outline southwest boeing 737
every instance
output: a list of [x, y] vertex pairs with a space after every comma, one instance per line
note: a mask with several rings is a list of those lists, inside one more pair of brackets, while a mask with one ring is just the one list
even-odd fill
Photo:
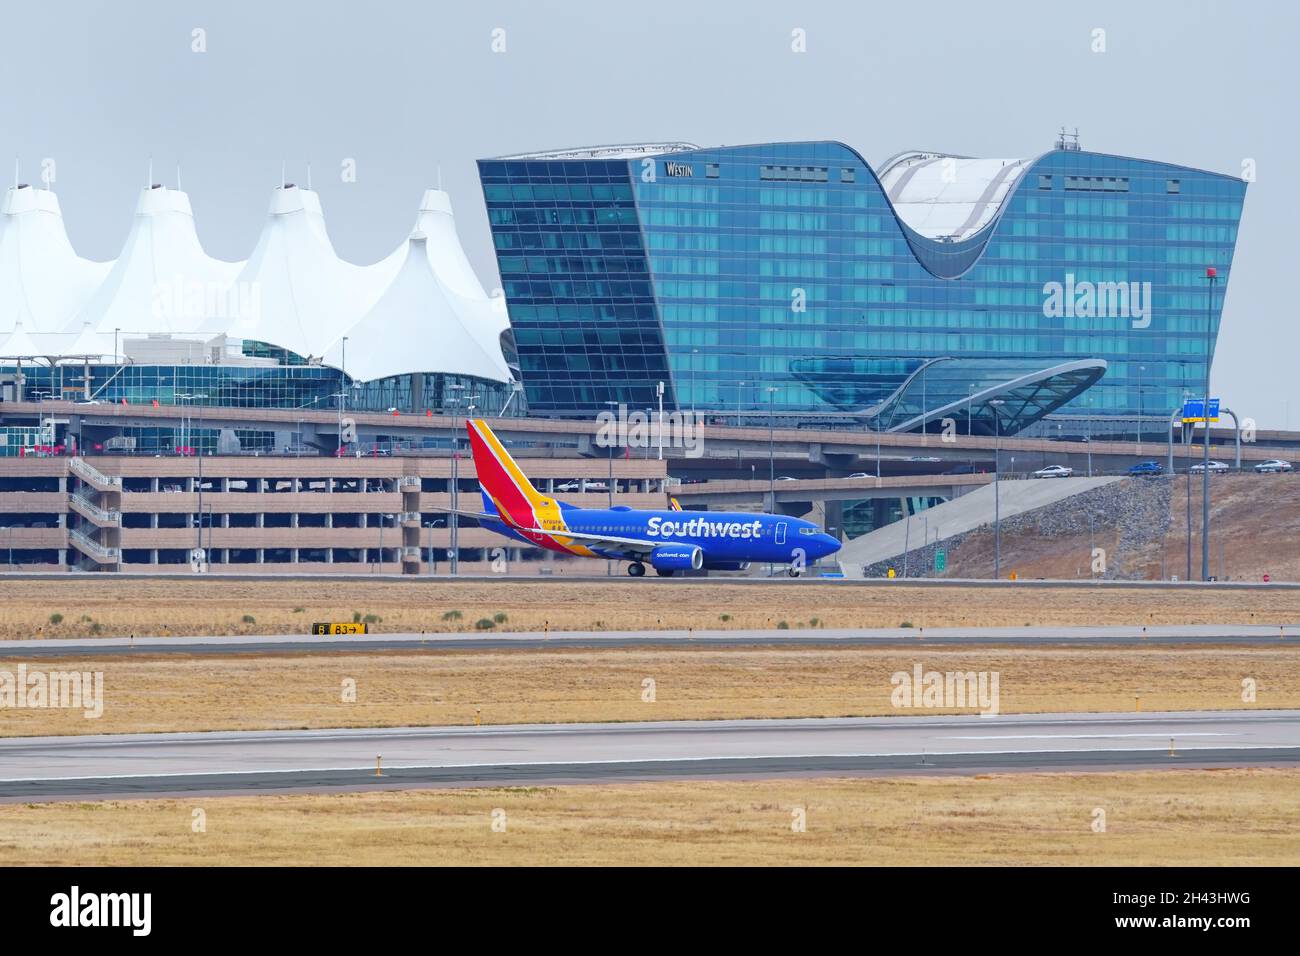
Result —
[[622, 505], [606, 509], [582, 509], [537, 491], [483, 419], [466, 422], [484, 505], [484, 513], [458, 512], [477, 519], [483, 527], [508, 537], [563, 554], [629, 561], [628, 573], [635, 577], [644, 576], [647, 562], [661, 576], [700, 570], [744, 570], [752, 561], [788, 564], [790, 576], [796, 577], [807, 564], [838, 551], [841, 543], [806, 520], [778, 515], [748, 513], [634, 510]]

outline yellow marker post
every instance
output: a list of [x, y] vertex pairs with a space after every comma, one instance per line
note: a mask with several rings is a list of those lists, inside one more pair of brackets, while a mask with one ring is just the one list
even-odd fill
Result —
[[1141, 712], [1141, 699], [1140, 695], [1134, 695], [1135, 707], [1135, 712]]
[[481, 723], [481, 708], [476, 708], [475, 719], [475, 725], [480, 727]]
[[1175, 738], [1171, 737], [1170, 742], [1169, 757], [1176, 757], [1178, 756], [1175, 750], [1174, 739]]
[[380, 777], [384, 776], [381, 767], [382, 754], [377, 754], [376, 759], [376, 768], [373, 776]]

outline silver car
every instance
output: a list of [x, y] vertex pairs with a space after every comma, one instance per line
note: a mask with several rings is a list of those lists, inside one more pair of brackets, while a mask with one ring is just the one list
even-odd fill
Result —
[[1258, 473], [1275, 473], [1288, 472], [1292, 471], [1292, 465], [1289, 461], [1278, 459], [1270, 459], [1259, 463], [1254, 466], [1254, 470]]
[[1060, 465], [1049, 465], [1032, 473], [1032, 477], [1044, 479], [1049, 478], [1067, 478], [1073, 475], [1073, 469], [1069, 467]]

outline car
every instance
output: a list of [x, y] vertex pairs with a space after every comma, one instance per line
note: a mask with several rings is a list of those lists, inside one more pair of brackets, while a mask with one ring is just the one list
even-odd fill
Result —
[[1152, 460], [1138, 463], [1132, 466], [1128, 471], [1128, 476], [1158, 476], [1163, 474], [1164, 469], [1160, 462]]
[[943, 459], [935, 456], [910, 456], [904, 460], [911, 462], [923, 462], [934, 463], [939, 462]]
[[856, 472], [847, 476], [848, 479], [874, 479], [876, 476], [872, 474], [864, 472]]
[[1270, 459], [1259, 463], [1254, 466], [1254, 470], [1258, 473], [1275, 473], [1288, 472], [1292, 471], [1292, 465], [1289, 461], [1278, 459]]
[[791, 481], [798, 480], [791, 476], [779, 476], [774, 480], [779, 481]]
[[96, 399], [83, 399], [75, 400], [74, 405], [101, 405], [100, 401]]
[[1069, 467], [1060, 465], [1048, 465], [1032, 473], [1031, 477], [1038, 479], [1055, 478], [1067, 478], [1073, 475], [1073, 469]]
[[576, 492], [580, 490], [581, 485], [579, 481], [575, 480], [571, 480], [555, 486], [555, 491], [566, 492]]
[[[1228, 464], [1215, 460], [1211, 460], [1208, 464], [1208, 469], [1211, 474], [1221, 473], [1225, 473], [1230, 470]], [[1190, 473], [1199, 474], [1204, 472], [1207, 466], [1203, 462], [1199, 462], [1190, 467]]]

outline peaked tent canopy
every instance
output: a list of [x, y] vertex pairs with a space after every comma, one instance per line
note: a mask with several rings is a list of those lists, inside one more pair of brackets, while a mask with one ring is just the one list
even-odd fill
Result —
[[7, 190], [0, 219], [0, 336], [11, 334], [20, 328], [31, 334], [61, 331], [80, 311], [109, 273], [113, 262], [95, 262], [78, 257], [67, 236], [57, 196], [51, 191], [21, 184]]
[[402, 262], [396, 253], [371, 266], [358, 266], [338, 258], [327, 234], [317, 193], [287, 183], [274, 191], [267, 220], [255, 249], [235, 282], [252, 293], [237, 300], [238, 306], [221, 311], [203, 326], [206, 332], [223, 333], [272, 344], [306, 357], [317, 357], [375, 304]]
[[[400, 374], [426, 372], [466, 375], [502, 382], [512, 379], [499, 347], [485, 342], [472, 326], [482, 321], [482, 315], [464, 310], [469, 300], [448, 291], [430, 263], [429, 238], [419, 230], [408, 240], [397, 276], [371, 310], [346, 333], [353, 350], [346, 371], [355, 380], [370, 381]], [[342, 337], [325, 352], [325, 364], [342, 367]]]

